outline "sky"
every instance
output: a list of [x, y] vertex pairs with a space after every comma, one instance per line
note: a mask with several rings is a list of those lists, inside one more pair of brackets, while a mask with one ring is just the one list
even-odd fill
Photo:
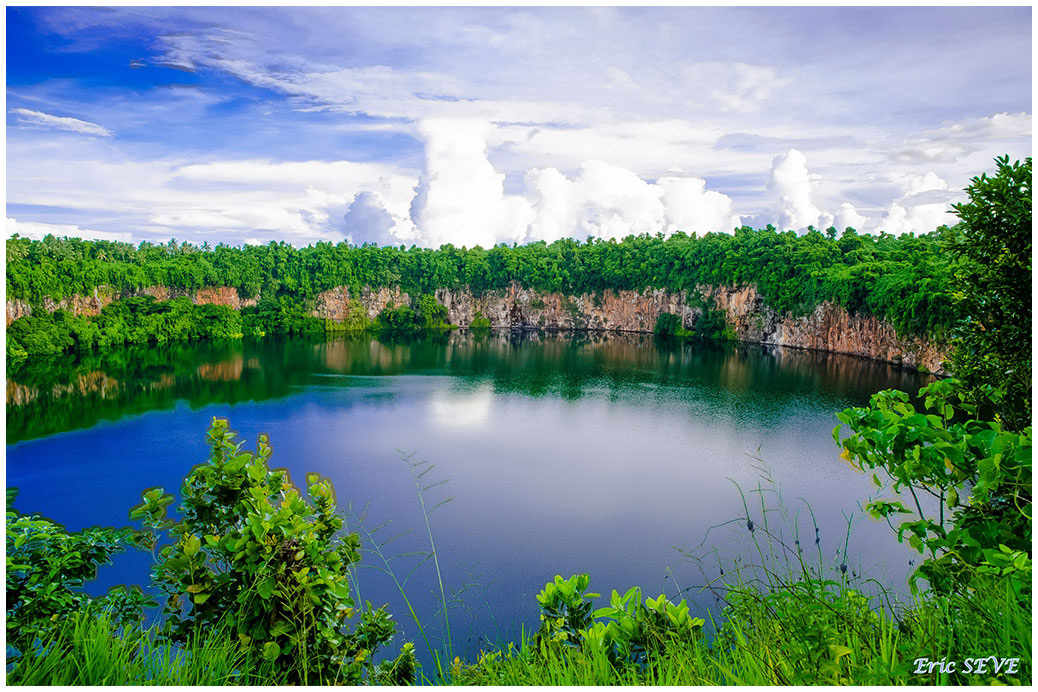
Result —
[[319, 241], [465, 247], [639, 234], [728, 232], [740, 225], [796, 230], [853, 227], [862, 232], [923, 233], [956, 219], [949, 211], [973, 176], [993, 170], [995, 156], [1031, 157], [1031, 7], [948, 7], [376, 8], [346, 7], [6, 7], [7, 236], [63, 235], [130, 241], [250, 244], [284, 240], [300, 247]]

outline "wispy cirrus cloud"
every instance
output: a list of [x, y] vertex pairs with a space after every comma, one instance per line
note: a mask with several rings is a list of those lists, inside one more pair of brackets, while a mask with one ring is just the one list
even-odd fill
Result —
[[71, 117], [57, 116], [24, 108], [14, 108], [9, 111], [19, 117], [18, 122], [24, 125], [36, 126], [79, 133], [92, 136], [111, 137], [115, 134], [108, 129], [98, 124]]

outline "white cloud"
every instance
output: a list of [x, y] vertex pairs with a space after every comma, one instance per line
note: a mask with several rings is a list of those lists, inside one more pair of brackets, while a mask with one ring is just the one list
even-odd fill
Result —
[[842, 233], [848, 227], [853, 228], [860, 233], [865, 230], [865, 228], [869, 223], [869, 219], [858, 212], [854, 205], [848, 202], [843, 202], [834, 218], [833, 227], [836, 228], [838, 235]]
[[8, 198], [16, 203], [61, 210], [63, 218], [78, 213], [81, 225], [116, 232], [132, 231], [135, 240], [179, 238], [196, 242], [261, 237], [284, 239], [299, 244], [323, 240], [339, 241], [344, 237], [343, 219], [358, 192], [376, 193], [384, 206], [402, 224], [393, 231], [402, 238], [406, 236], [407, 212], [417, 178], [388, 165], [337, 161], [297, 161], [277, 162], [255, 160], [190, 163], [174, 160], [132, 161], [111, 147], [99, 145], [94, 139], [75, 143], [12, 141], [7, 154], [20, 163], [8, 173]]
[[[909, 138], [905, 143], [896, 149], [894, 156], [899, 162], [943, 162], [950, 163], [980, 152], [986, 159], [1018, 147], [1022, 140], [1029, 140], [1032, 130], [1032, 117], [1030, 113], [997, 113], [991, 116], [944, 123], [940, 128], [925, 131], [918, 136]], [[1025, 153], [1031, 153], [1029, 148]]]
[[663, 190], [658, 186], [649, 184], [629, 170], [592, 160], [583, 165], [578, 182], [584, 198], [584, 204], [581, 225], [585, 233], [604, 238], [621, 238], [629, 234], [653, 233], [661, 231], [665, 208], [661, 200]]
[[768, 99], [774, 91], [791, 83], [791, 79], [779, 76], [775, 68], [769, 66], [753, 65], [740, 62], [729, 63], [715, 62], [702, 62], [687, 67], [684, 72], [687, 88], [694, 92], [704, 93], [724, 112], [752, 113], [758, 111], [762, 102]]
[[93, 136], [112, 137], [115, 133], [98, 124], [70, 117], [57, 116], [23, 108], [13, 108], [10, 112], [17, 115], [20, 123], [73, 132]]
[[689, 233], [723, 232], [728, 233], [741, 225], [741, 218], [733, 213], [732, 199], [719, 192], [706, 190], [706, 181], [697, 178], [665, 177], [657, 180], [657, 185], [663, 188], [662, 202], [664, 203], [668, 234], [679, 230]]
[[818, 228], [825, 219], [821, 211], [812, 200], [813, 181], [818, 180], [808, 172], [805, 155], [797, 149], [791, 149], [785, 154], [777, 156], [773, 160], [769, 189], [775, 197], [779, 231], [789, 229], [800, 231], [811, 225]]
[[127, 242], [132, 242], [133, 238], [130, 233], [116, 233], [82, 228], [77, 225], [54, 224], [35, 222], [22, 222], [10, 217], [6, 217], [6, 233], [8, 237], [18, 234], [23, 237], [39, 240], [48, 235], [53, 235], [57, 237], [72, 237], [87, 240], [103, 240]]
[[955, 218], [947, 212], [952, 210], [948, 200], [957, 194], [953, 191], [949, 191], [948, 183], [931, 171], [923, 175], [907, 177], [903, 182], [905, 194], [891, 204], [884, 218], [877, 225], [878, 229], [895, 235], [906, 233], [926, 233], [934, 230], [942, 224], [954, 224]]
[[448, 243], [469, 247], [479, 245], [486, 248], [503, 241], [522, 241], [534, 213], [525, 199], [504, 193], [504, 175], [494, 169], [487, 157], [485, 135], [491, 126], [483, 121], [463, 119], [434, 119], [421, 122], [419, 128], [425, 139], [425, 167], [420, 177], [417, 192], [411, 206], [411, 219], [420, 230], [424, 242], [433, 247]]
[[604, 238], [621, 238], [631, 234], [654, 233], [670, 234], [678, 230], [689, 232], [729, 232], [740, 223], [739, 217], [733, 214], [731, 198], [714, 191], [705, 191], [705, 180], [670, 176], [650, 184], [630, 171], [596, 161], [588, 161], [582, 166], [578, 175], [572, 181], [554, 168], [530, 170], [526, 176], [526, 185], [536, 216], [529, 233], [529, 239], [551, 241], [564, 237], [582, 238], [588, 235]]
[[409, 244], [420, 240], [417, 230], [409, 217], [399, 215], [391, 212], [384, 197], [376, 192], [360, 192], [355, 196], [344, 217], [343, 231], [352, 244], [373, 243], [380, 245], [388, 245]]
[[576, 236], [583, 200], [583, 196], [576, 183], [570, 180], [555, 168], [529, 170], [525, 175], [526, 192], [532, 197], [535, 216], [529, 230], [528, 241], [544, 240], [550, 242], [565, 237]]

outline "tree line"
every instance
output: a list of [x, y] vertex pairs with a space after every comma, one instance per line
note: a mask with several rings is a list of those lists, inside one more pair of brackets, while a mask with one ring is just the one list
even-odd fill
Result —
[[324, 290], [346, 285], [355, 295], [364, 287], [398, 287], [414, 296], [433, 293], [437, 288], [468, 289], [476, 293], [503, 290], [514, 282], [531, 289], [572, 294], [655, 288], [683, 291], [702, 285], [755, 285], [767, 304], [779, 312], [803, 315], [828, 299], [853, 312], [865, 312], [889, 320], [899, 331], [941, 337], [950, 323], [949, 280], [955, 270], [944, 248], [956, 238], [956, 228], [944, 227], [924, 235], [863, 235], [850, 228], [838, 235], [834, 229], [798, 234], [743, 226], [732, 235], [717, 233], [630, 236], [622, 240], [572, 239], [508, 246], [459, 248], [447, 244], [436, 249], [321, 243], [298, 249], [282, 241], [261, 246], [193, 245], [174, 241], [161, 245], [48, 237], [38, 241], [14, 236], [7, 243], [7, 295], [33, 305], [91, 292], [102, 285], [120, 293], [157, 285], [192, 291], [208, 286], [234, 286], [243, 298], [263, 297], [265, 311], [305, 316], [307, 304]]

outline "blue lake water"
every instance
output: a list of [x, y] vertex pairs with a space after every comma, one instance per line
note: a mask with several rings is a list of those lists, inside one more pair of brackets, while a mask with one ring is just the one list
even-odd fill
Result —
[[[874, 391], [892, 387], [914, 392], [929, 379], [914, 372], [851, 357], [745, 345], [659, 344], [650, 337], [623, 335], [455, 334], [390, 344], [366, 337], [316, 341], [304, 338], [142, 348], [41, 362], [8, 373], [6, 485], [20, 488], [16, 508], [49, 517], [75, 530], [94, 525], [122, 526], [143, 490], [158, 485], [175, 492], [187, 471], [207, 458], [204, 434], [213, 416], [226, 417], [251, 450], [259, 432], [271, 436], [273, 466], [286, 467], [297, 482], [314, 470], [332, 478], [341, 508], [364, 514], [364, 525], [382, 539], [412, 530], [385, 548], [390, 554], [429, 549], [425, 525], [407, 459], [436, 464], [422, 482], [448, 481], [425, 493], [428, 507], [452, 497], [429, 517], [446, 588], [455, 595], [448, 610], [456, 652], [472, 657], [489, 642], [516, 639], [539, 624], [535, 594], [556, 574], [590, 573], [592, 590], [605, 594], [637, 584], [651, 594], [683, 595], [700, 611], [719, 608], [715, 593], [698, 588], [748, 555], [750, 537], [745, 524], [743, 496], [759, 526], [763, 496], [770, 528], [791, 542], [795, 525], [827, 566], [848, 563], [850, 575], [866, 575], [894, 589], [903, 586], [913, 556], [884, 525], [862, 518], [860, 507], [874, 490], [869, 478], [844, 465], [832, 437], [836, 411], [866, 403]], [[394, 585], [376, 569], [358, 571], [362, 599], [389, 604], [404, 639], [423, 646]], [[407, 583], [408, 596], [435, 636], [439, 636], [434, 567], [426, 562]], [[152, 556], [135, 552], [102, 569], [94, 591], [119, 583], [147, 584]], [[390, 563], [404, 577], [419, 558], [409, 556]], [[364, 564], [381, 564], [369, 549]]]

